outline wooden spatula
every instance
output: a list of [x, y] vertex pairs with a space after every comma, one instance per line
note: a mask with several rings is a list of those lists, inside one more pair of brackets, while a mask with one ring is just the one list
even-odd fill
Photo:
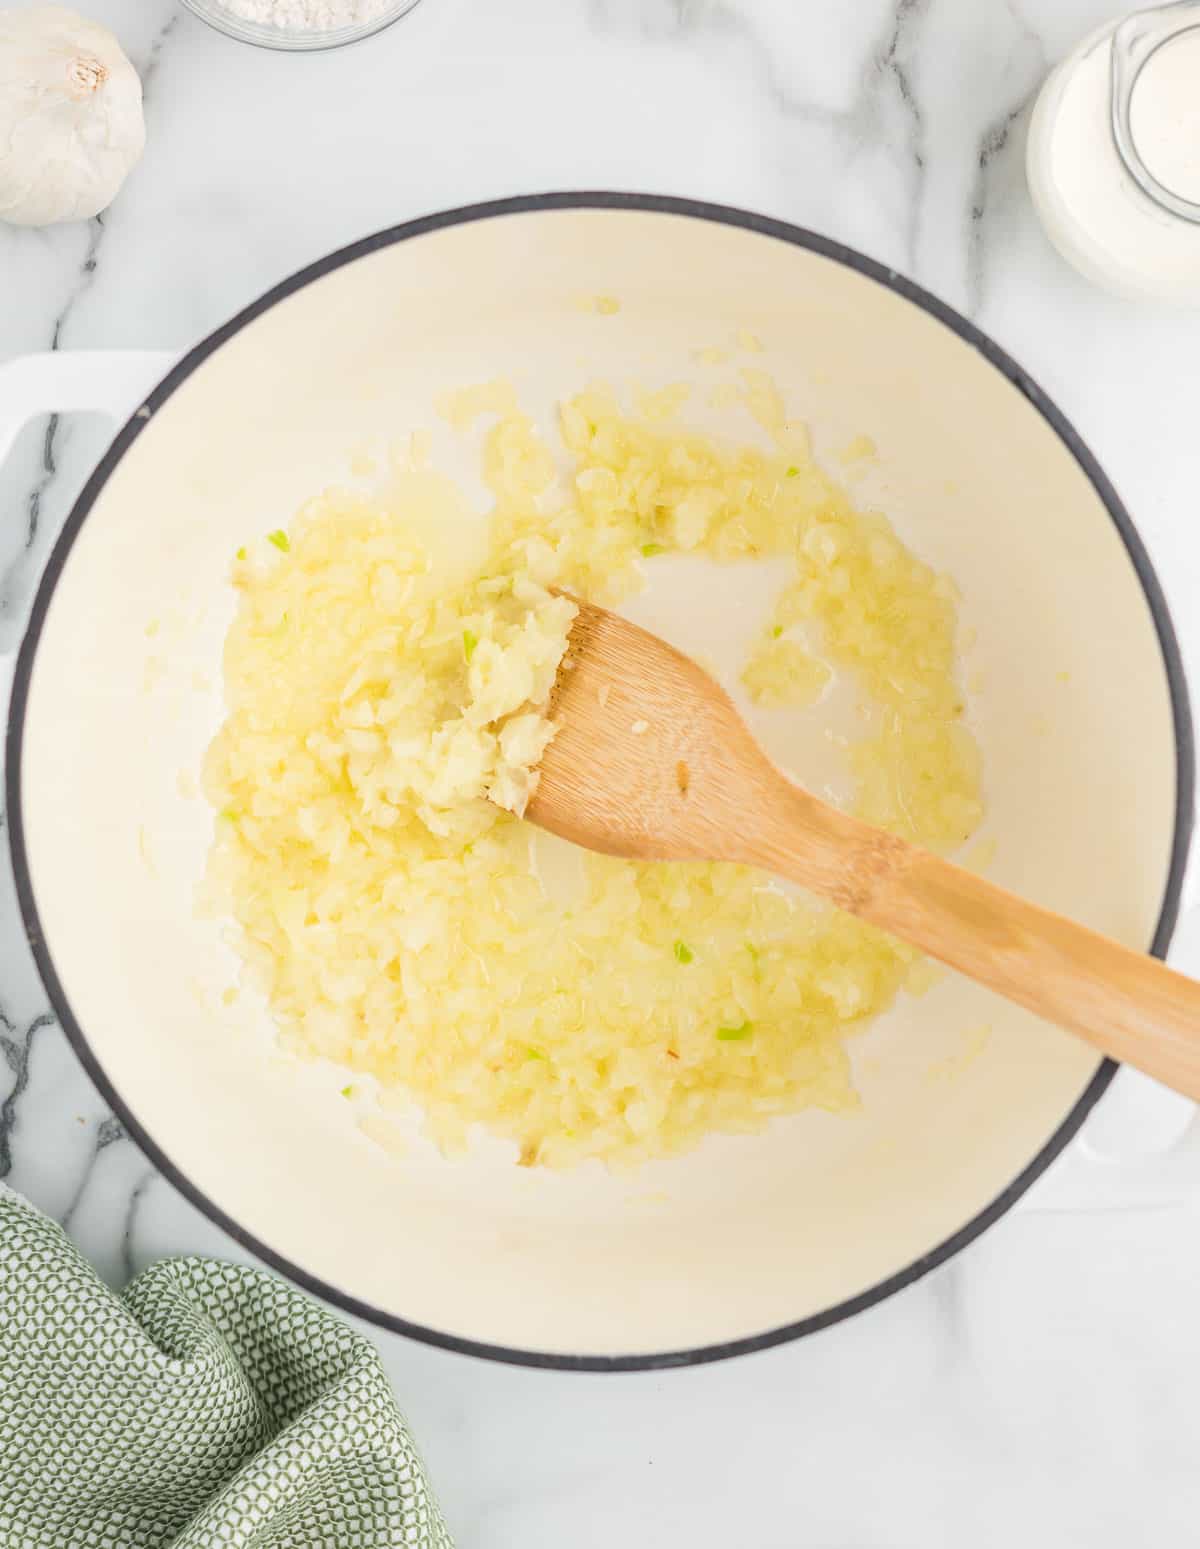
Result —
[[560, 727], [540, 763], [540, 779], [525, 816], [537, 825], [594, 851], [640, 860], [722, 860], [750, 864], [787, 877], [931, 955], [1195, 1100], [1200, 1098], [1200, 986], [1151, 958], [1052, 913], [889, 833], [837, 810], [792, 783], [764, 756], [724, 691], [696, 663], [646, 631], [601, 608], [582, 603], [557, 678], [551, 712]]

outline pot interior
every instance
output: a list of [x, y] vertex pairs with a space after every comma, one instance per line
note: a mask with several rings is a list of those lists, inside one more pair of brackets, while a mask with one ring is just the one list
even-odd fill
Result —
[[[221, 716], [220, 649], [233, 606], [229, 559], [247, 538], [286, 524], [304, 499], [341, 476], [364, 441], [430, 428], [435, 458], [479, 494], [474, 457], [432, 413], [441, 390], [505, 375], [539, 414], [589, 380], [714, 383], [723, 373], [696, 356], [751, 330], [765, 351], [732, 362], [770, 371], [826, 460], [858, 434], [872, 437], [879, 455], [854, 478], [858, 501], [884, 509], [919, 555], [957, 580], [973, 682], [971, 714], [984, 754], [994, 878], [1140, 948], [1151, 943], [1171, 868], [1176, 786], [1172, 709], [1160, 643], [1145, 595], [1113, 518], [1069, 449], [1025, 395], [953, 328], [866, 273], [769, 234], [670, 211], [549, 207], [450, 225], [370, 250], [285, 295], [231, 334], [164, 399], [110, 472], [74, 535], [45, 612], [24, 704], [19, 813], [32, 897], [59, 998], [131, 1119], [194, 1191], [282, 1262], [381, 1315], [448, 1337], [555, 1357], [642, 1357], [736, 1342], [827, 1313], [919, 1263], [988, 1208], [1060, 1131], [1098, 1071], [1098, 1058], [1081, 1044], [956, 978], [909, 998], [852, 1044], [861, 1113], [801, 1113], [754, 1137], [713, 1137], [691, 1155], [625, 1175], [515, 1168], [491, 1146], [454, 1163], [419, 1145], [394, 1155], [358, 1129], [336, 1071], [283, 1058], [261, 1006], [220, 1000], [236, 971], [219, 924], [197, 919], [194, 903], [214, 820], [188, 783]], [[687, 649], [729, 659], [760, 616], [762, 576], [678, 561], [636, 611]], [[814, 779], [824, 743], [818, 718], [776, 716], [761, 726], [773, 753], [799, 777]], [[610, 316], [579, 305], [600, 292], [621, 302]]]

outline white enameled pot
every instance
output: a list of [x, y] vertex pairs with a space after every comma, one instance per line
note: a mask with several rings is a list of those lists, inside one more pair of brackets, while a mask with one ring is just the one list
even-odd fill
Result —
[[[431, 402], [446, 387], [508, 375], [539, 413], [590, 378], [717, 381], [696, 352], [751, 331], [766, 349], [740, 363], [770, 370], [825, 457], [865, 433], [879, 454], [855, 484], [861, 501], [882, 506], [922, 557], [956, 577], [980, 688], [971, 712], [983, 748], [996, 879], [1135, 946], [1164, 952], [1175, 920], [1191, 824], [1192, 748], [1182, 668], [1161, 592], [1127, 514], [1078, 435], [1013, 362], [960, 317], [894, 274], [824, 239], [756, 216], [664, 198], [565, 194], [521, 199], [415, 221], [339, 252], [278, 287], [176, 363], [101, 361], [20, 361], [0, 371], [0, 408], [136, 407], [79, 500], [46, 570], [18, 661], [9, 726], [9, 823], [23, 914], [52, 1003], [93, 1076], [149, 1155], [204, 1210], [289, 1275], [382, 1325], [454, 1347], [537, 1364], [618, 1368], [703, 1360], [805, 1333], [869, 1306], [961, 1249], [1011, 1205], [1072, 1137], [1113, 1072], [1082, 1044], [955, 978], [901, 1004], [853, 1046], [861, 1113], [796, 1115], [757, 1137], [715, 1137], [687, 1157], [627, 1175], [519, 1169], [495, 1146], [455, 1162], [418, 1147], [393, 1155], [362, 1133], [330, 1070], [292, 1067], [275, 1052], [263, 1009], [219, 999], [234, 970], [218, 924], [197, 919], [194, 903], [213, 818], [188, 785], [220, 716], [220, 647], [232, 610], [229, 557], [248, 538], [287, 523], [300, 502], [341, 474], [363, 441], [435, 424]], [[762, 576], [677, 562], [637, 611], [693, 652], [732, 653], [761, 616]], [[822, 779], [830, 745], [812, 716], [758, 722], [776, 756], [799, 775]], [[435, 456], [466, 475], [469, 463], [446, 427], [435, 431]], [[601, 317], [578, 302], [599, 292], [619, 298], [620, 312]]]

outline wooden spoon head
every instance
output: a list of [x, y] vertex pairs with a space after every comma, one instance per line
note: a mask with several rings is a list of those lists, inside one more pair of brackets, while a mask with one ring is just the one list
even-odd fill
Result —
[[695, 662], [649, 632], [600, 607], [581, 602], [556, 681], [550, 712], [559, 729], [541, 758], [539, 782], [524, 814], [531, 822], [591, 850], [634, 859], [729, 858], [738, 853], [737, 834], [730, 834], [729, 814], [745, 804], [749, 784], [770, 770], [725, 691]]

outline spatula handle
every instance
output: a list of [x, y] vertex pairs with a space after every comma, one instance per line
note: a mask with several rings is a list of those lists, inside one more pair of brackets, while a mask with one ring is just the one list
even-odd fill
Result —
[[862, 912], [863, 917], [905, 939], [998, 992], [1080, 1036], [1111, 1057], [1129, 1064], [1195, 1100], [1200, 1100], [1200, 985], [1155, 959], [1020, 898], [979, 877], [930, 854], [915, 851], [911, 866], [884, 880]]
[[834, 810], [791, 785], [772, 802], [774, 817], [752, 842], [757, 863], [786, 875], [1010, 999], [1087, 1040], [1100, 1050], [1200, 1102], [1200, 985], [1149, 957], [1024, 899], [941, 858]]

